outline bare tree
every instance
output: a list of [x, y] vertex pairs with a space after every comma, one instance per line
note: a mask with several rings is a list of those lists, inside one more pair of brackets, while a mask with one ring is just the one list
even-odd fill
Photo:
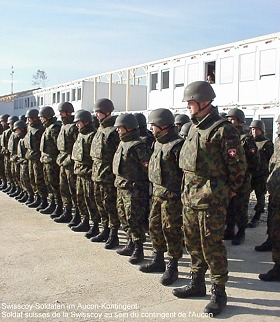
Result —
[[40, 87], [45, 87], [47, 82], [48, 81], [46, 72], [42, 70], [37, 70], [36, 74], [33, 75], [32, 85], [34, 85]]

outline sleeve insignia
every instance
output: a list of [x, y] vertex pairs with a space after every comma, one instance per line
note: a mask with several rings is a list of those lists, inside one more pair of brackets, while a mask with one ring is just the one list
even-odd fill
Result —
[[235, 157], [237, 152], [237, 150], [235, 149], [229, 149], [228, 151], [228, 155], [231, 157]]

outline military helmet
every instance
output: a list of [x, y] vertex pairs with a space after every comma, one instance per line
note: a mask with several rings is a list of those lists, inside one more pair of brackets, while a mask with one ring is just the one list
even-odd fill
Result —
[[142, 113], [134, 113], [134, 115], [136, 118], [138, 122], [140, 128], [148, 126], [147, 125], [147, 121], [145, 115]]
[[10, 115], [6, 114], [4, 114], [0, 116], [0, 122], [6, 122], [7, 124], [7, 121]]
[[98, 99], [94, 105], [94, 111], [101, 111], [103, 113], [110, 113], [114, 110], [114, 106], [112, 101], [110, 99], [104, 98], [100, 98], [102, 99]]
[[77, 121], [86, 122], [92, 123], [93, 121], [91, 113], [89, 111], [82, 109], [80, 110], [78, 110], [75, 114], [74, 118], [74, 122], [79, 122]]
[[216, 96], [216, 95], [212, 87], [208, 82], [204, 81], [195, 81], [186, 86], [184, 93], [183, 102], [193, 100], [199, 103], [202, 102], [208, 101], [212, 101]]
[[160, 127], [166, 125], [174, 125], [174, 120], [175, 122], [174, 116], [170, 110], [168, 109], [162, 108], [152, 110], [148, 117], [148, 122], [155, 125]]
[[189, 130], [192, 124], [192, 122], [188, 122], [186, 123], [182, 125], [184, 126], [182, 126], [179, 134], [182, 136], [187, 136], [189, 132]]
[[236, 117], [240, 122], [244, 123], [245, 121], [245, 115], [243, 111], [237, 108], [234, 108], [229, 110], [226, 116], [229, 117]]
[[175, 116], [175, 124], [183, 125], [184, 124], [190, 122], [190, 118], [185, 114], [179, 114]]
[[19, 118], [19, 120], [26, 122], [27, 120], [26, 116], [24, 115], [20, 115]]
[[135, 129], [139, 128], [139, 125], [137, 120], [134, 114], [125, 113], [120, 115], [116, 118], [116, 120], [114, 126], [116, 126], [114, 127], [123, 126], [128, 129]]
[[59, 112], [64, 111], [68, 113], [72, 113], [74, 112], [74, 108], [72, 104], [73, 103], [67, 102], [62, 102], [64, 103], [60, 103], [58, 107], [58, 110]]
[[18, 116], [9, 116], [7, 122], [9, 124], [13, 124], [17, 121], [19, 120]]
[[39, 117], [42, 117], [46, 119], [51, 119], [54, 115], [55, 117], [55, 113], [52, 107], [50, 106], [43, 106], [45, 107], [41, 107], [39, 111]]
[[265, 125], [263, 121], [259, 120], [253, 120], [250, 125], [249, 128], [258, 128], [262, 130], [262, 132], [265, 132]]
[[36, 109], [29, 109], [28, 111], [27, 109], [26, 115], [25, 113], [26, 118], [38, 119], [38, 117], [39, 111]]
[[21, 128], [22, 129], [26, 128], [27, 126], [26, 122], [22, 120], [19, 120], [15, 122], [13, 126], [13, 128], [14, 132], [17, 128]]

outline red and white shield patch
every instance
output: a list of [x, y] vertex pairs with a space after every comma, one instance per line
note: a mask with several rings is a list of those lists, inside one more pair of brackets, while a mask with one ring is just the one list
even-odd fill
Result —
[[237, 152], [237, 150], [235, 149], [229, 149], [228, 151], [228, 155], [231, 157], [235, 157]]
[[251, 147], [250, 152], [254, 154], [255, 152], [256, 154], [256, 149], [254, 148], [252, 148]]

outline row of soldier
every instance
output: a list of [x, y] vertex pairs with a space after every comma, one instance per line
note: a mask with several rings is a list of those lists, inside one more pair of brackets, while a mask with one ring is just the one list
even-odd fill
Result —
[[[1, 136], [1, 153], [4, 158], [1, 189], [20, 201], [44, 214], [50, 214], [57, 223], [67, 223], [72, 230], [78, 232], [86, 232], [85, 236], [93, 242], [105, 242], [105, 249], [111, 249], [119, 246], [118, 231], [121, 225], [127, 236], [127, 245], [117, 250], [118, 255], [129, 256], [129, 261], [133, 264], [141, 263], [144, 258], [143, 245], [146, 239], [147, 220], [154, 253], [152, 260], [140, 266], [142, 272], [164, 272], [160, 280], [163, 285], [169, 285], [178, 279], [178, 260], [182, 257], [183, 231], [185, 238], [185, 243], [194, 263], [196, 243], [194, 231], [189, 222], [184, 222], [186, 209], [206, 209], [210, 206], [204, 200], [209, 188], [206, 181], [203, 186], [198, 185], [188, 193], [189, 197], [184, 200], [190, 182], [195, 185], [192, 176], [187, 179], [183, 174], [196, 167], [196, 159], [192, 152], [182, 148], [185, 142], [192, 147], [195, 132], [191, 122], [187, 122], [179, 132], [174, 123], [182, 123], [186, 116], [178, 115], [177, 122], [169, 109], [158, 109], [151, 112], [149, 118], [153, 135], [147, 129], [146, 121], [143, 114], [123, 114], [116, 117], [112, 115], [114, 108], [113, 102], [108, 99], [99, 99], [94, 106], [97, 123], [89, 111], [78, 110], [73, 117], [74, 108], [70, 102], [60, 104], [59, 109], [62, 125], [57, 122], [53, 108], [47, 106], [37, 109], [28, 110], [26, 114], [28, 127], [24, 121], [9, 117], [10, 129], [5, 130]], [[256, 227], [264, 208], [265, 184], [268, 174], [268, 163], [273, 151], [273, 143], [264, 136], [264, 124], [254, 121], [251, 125], [253, 137], [244, 131], [245, 116], [241, 109], [231, 109], [226, 116], [236, 131], [231, 139], [225, 142], [223, 157], [231, 168], [232, 173], [213, 173], [223, 167], [220, 159], [215, 160], [209, 149], [209, 159], [204, 162], [217, 163], [212, 173], [206, 175], [231, 181], [232, 195], [227, 208], [226, 228], [223, 239], [231, 239], [234, 246], [244, 242], [246, 226]], [[209, 133], [215, 132], [217, 125], [230, 123], [217, 114], [217, 109], [210, 104], [215, 97], [212, 86], [205, 82], [195, 82], [185, 89], [185, 99], [189, 104], [193, 101], [200, 106], [204, 103], [206, 107], [199, 109], [199, 113], [210, 108], [216, 120], [215, 127], [208, 129], [203, 144], [207, 148]], [[213, 276], [213, 297], [205, 310], [209, 313], [219, 314], [226, 304], [224, 285], [227, 279], [227, 268], [218, 267], [207, 262]], [[199, 269], [207, 271], [196, 263], [192, 268], [193, 278], [192, 285], [173, 290], [173, 294], [178, 297], [206, 296], [204, 274], [198, 274]], [[258, 202], [255, 208], [256, 214], [248, 225], [248, 201], [253, 188], [256, 193]], [[221, 264], [226, 256], [223, 246], [218, 247], [217, 240], [213, 239], [213, 244], [207, 245], [216, 248], [212, 255]], [[198, 171], [207, 171], [209, 164], [200, 164]], [[163, 256], [166, 250], [170, 258], [167, 267]], [[1, 123], [5, 129], [5, 116], [1, 115]], [[216, 190], [225, 188], [217, 183]], [[256, 184], [251, 186], [251, 174]], [[188, 89], [193, 95], [188, 98]], [[196, 119], [193, 114], [192, 119], [195, 125]], [[239, 228], [235, 235], [235, 224]], [[221, 221], [223, 232], [225, 222]], [[215, 268], [219, 274], [214, 273]], [[99, 231], [100, 222], [102, 227]]]

